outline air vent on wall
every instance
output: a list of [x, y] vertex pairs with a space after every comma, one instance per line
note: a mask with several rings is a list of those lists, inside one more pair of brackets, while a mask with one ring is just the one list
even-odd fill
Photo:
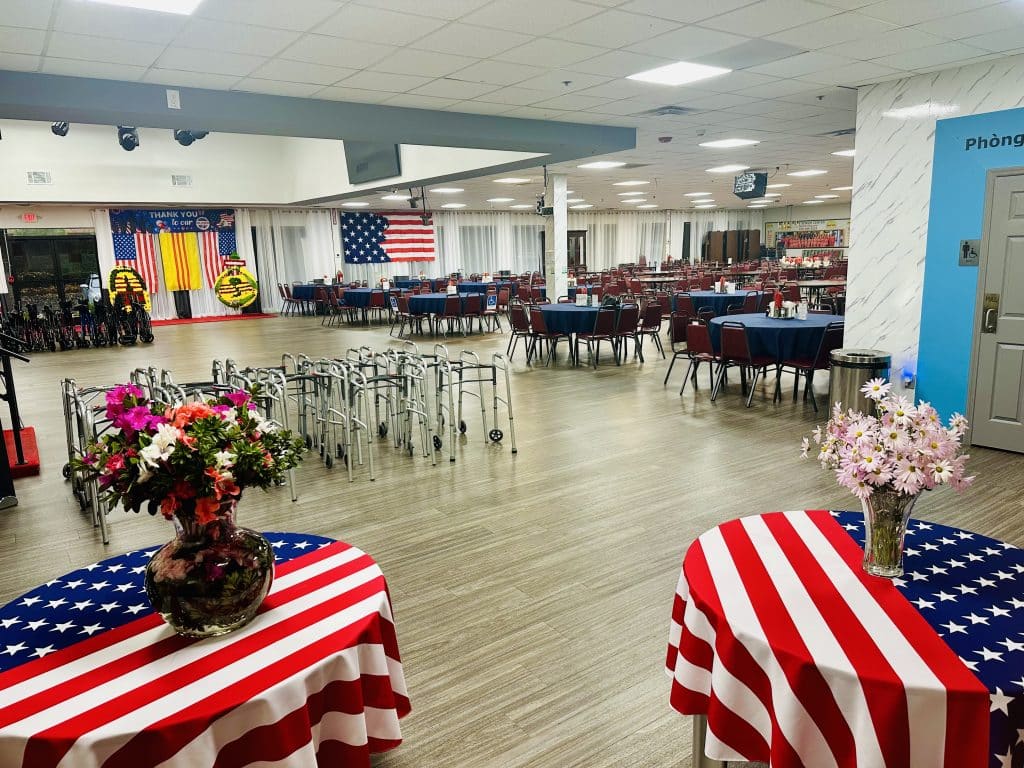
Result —
[[190, 175], [176, 174], [171, 174], [171, 184], [175, 187], [192, 187], [193, 183], [192, 177]]
[[48, 185], [52, 184], [52, 177], [50, 172], [46, 171], [28, 171], [27, 174], [28, 185]]
[[674, 105], [667, 105], [636, 113], [636, 116], [677, 116], [691, 114], [699, 110], [687, 107]]

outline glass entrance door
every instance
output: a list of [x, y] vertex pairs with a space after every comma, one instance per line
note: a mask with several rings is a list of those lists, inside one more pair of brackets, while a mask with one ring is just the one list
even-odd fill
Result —
[[48, 305], [56, 310], [62, 300], [74, 301], [79, 295], [80, 285], [88, 283], [90, 275], [99, 271], [95, 236], [70, 236], [8, 236], [6, 240], [11, 274], [15, 278], [12, 290], [16, 305], [24, 306], [34, 304], [40, 307]]

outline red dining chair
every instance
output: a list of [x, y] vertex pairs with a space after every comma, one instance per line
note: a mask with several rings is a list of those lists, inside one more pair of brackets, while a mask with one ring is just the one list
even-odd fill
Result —
[[[597, 312], [593, 329], [589, 332], [577, 333], [575, 341], [575, 359], [579, 361], [579, 345], [582, 340], [587, 344], [588, 359], [596, 369], [599, 363], [600, 345], [602, 341], [607, 341], [614, 346], [616, 312], [612, 309], [601, 309]], [[616, 365], [620, 363], [617, 355], [616, 355]]]
[[687, 349], [686, 354], [689, 360], [689, 364], [680, 389], [679, 394], [682, 395], [687, 381], [692, 380], [695, 391], [697, 387], [697, 374], [702, 363], [708, 363], [709, 385], [714, 392], [714, 364], [720, 359], [712, 344], [708, 325], [695, 320], [687, 327], [686, 334]]
[[[750, 407], [758, 379], [763, 376], [767, 377], [767, 366], [776, 366], [777, 360], [773, 357], [752, 355], [745, 325], [735, 321], [726, 321], [721, 324], [720, 351], [715, 383], [711, 400], [715, 401], [724, 384], [727, 369], [731, 367], [739, 367], [741, 375], [741, 391], [747, 395], [746, 407]], [[748, 394], [746, 386], [746, 374], [748, 369], [754, 372]]]
[[651, 337], [656, 347], [664, 359], [666, 358], [665, 352], [660, 337], [662, 322], [662, 308], [660, 303], [656, 302], [650, 302], [645, 306], [637, 333], [637, 338], [640, 350], [642, 350], [643, 342], [644, 337]]
[[639, 328], [640, 312], [638, 304], [623, 304], [619, 311], [614, 337], [617, 356], [624, 361], [628, 343], [631, 339], [634, 344], [634, 356], [639, 358], [640, 362], [645, 362], [642, 352], [642, 346], [639, 340]]
[[546, 345], [548, 353], [547, 366], [556, 353], [557, 344], [560, 340], [569, 338], [567, 334], [555, 331], [549, 331], [542, 310], [537, 305], [530, 308], [531, 343], [527, 358], [528, 364], [539, 342], [541, 343], [541, 352], [540, 359], [543, 359], [543, 352]]
[[472, 333], [473, 320], [477, 320], [481, 334], [483, 331], [483, 323], [482, 319], [483, 305], [481, 294], [476, 293], [472, 293], [465, 298], [462, 310], [465, 327], [464, 332]]
[[454, 325], [458, 325], [461, 332], [465, 335], [463, 323], [462, 302], [462, 298], [457, 294], [445, 296], [444, 307], [443, 312], [436, 316], [436, 327], [441, 327], [443, 321], [446, 321], [442, 333], [446, 338], [448, 332], [452, 331]]
[[793, 401], [796, 402], [801, 375], [805, 377], [804, 401], [810, 397], [815, 413], [819, 412], [813, 388], [813, 376], [816, 371], [829, 369], [831, 364], [831, 351], [842, 348], [844, 336], [844, 322], [836, 321], [828, 324], [823, 333], [814, 357], [795, 357], [782, 360], [776, 369], [776, 385], [774, 399], [781, 399], [781, 377], [786, 369], [791, 369], [795, 376], [794, 380]]

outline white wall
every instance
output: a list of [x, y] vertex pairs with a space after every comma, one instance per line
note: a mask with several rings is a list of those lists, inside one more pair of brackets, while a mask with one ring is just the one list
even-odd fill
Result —
[[[763, 209], [765, 222], [788, 221], [806, 221], [844, 219], [851, 219], [851, 203], [838, 203], [807, 206], [801, 205]], [[854, 236], [852, 232], [855, 225], [851, 223], [851, 241]]]
[[935, 116], [901, 120], [883, 115], [885, 111], [929, 102], [956, 105], [958, 116], [1008, 109], [1024, 105], [1024, 56], [1015, 56], [972, 66], [878, 84], [861, 89], [858, 96], [856, 150], [852, 215], [854, 233], [851, 246], [845, 343], [849, 346], [878, 348], [893, 353], [894, 371], [904, 366], [916, 370], [934, 146]]
[[[0, 206], [0, 229], [50, 229], [93, 228], [93, 221], [90, 208], [86, 206], [53, 206], [32, 204], [25, 206], [18, 206], [8, 205]], [[33, 213], [37, 215], [37, 221], [33, 223], [25, 223], [20, 217], [25, 213]]]

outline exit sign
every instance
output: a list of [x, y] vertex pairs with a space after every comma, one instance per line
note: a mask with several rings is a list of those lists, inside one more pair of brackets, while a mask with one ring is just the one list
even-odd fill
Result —
[[36, 213], [26, 212], [21, 215], [21, 220], [25, 223], [36, 223], [38, 220], [38, 216]]

